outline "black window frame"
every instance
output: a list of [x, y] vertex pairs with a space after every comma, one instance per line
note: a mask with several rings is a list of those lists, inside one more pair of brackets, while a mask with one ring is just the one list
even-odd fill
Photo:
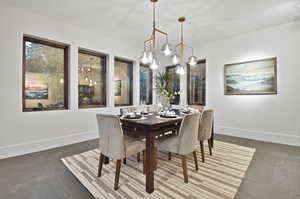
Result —
[[[23, 38], [23, 43], [22, 64], [22, 111], [25, 112], [47, 111], [66, 110], [70, 109], [69, 108], [69, 53], [70, 45], [55, 41], [34, 37], [35, 36], [24, 35]], [[63, 49], [64, 51], [64, 107], [62, 108], [57, 107], [55, 108], [45, 108], [41, 109], [35, 108], [26, 108], [26, 102], [25, 104], [26, 98], [25, 90], [26, 72], [26, 42], [30, 42], [34, 43], [51, 47]]]
[[[140, 64], [140, 69], [141, 67], [148, 68], [150, 72], [149, 71], [150, 75], [149, 73], [150, 81], [150, 86], [149, 93], [148, 93], [150, 98], [150, 102], [146, 102], [146, 105], [152, 105], [153, 103], [153, 72], [149, 66], [144, 64]], [[140, 89], [140, 104], [141, 102], [141, 87]], [[141, 78], [139, 81], [140, 83]], [[141, 71], [138, 72], [141, 73]]]
[[[179, 92], [180, 90], [180, 75], [176, 73], [176, 68], [179, 66], [177, 65], [171, 65], [173, 66], [168, 66], [165, 68], [166, 72], [166, 73], [170, 73], [169, 72], [171, 69], [175, 69], [174, 71], [175, 73], [175, 75], [177, 75], [179, 79]], [[180, 105], [180, 97], [182, 96], [178, 95], [175, 95], [175, 100], [170, 100], [170, 104], [173, 105]], [[178, 103], [176, 103], [177, 101], [178, 99]], [[169, 84], [169, 82], [166, 83]], [[173, 92], [175, 92], [174, 90]], [[167, 86], [168, 88], [168, 85]]]
[[205, 96], [204, 96], [205, 98], [204, 103], [191, 103], [190, 94], [191, 90], [190, 92], [191, 85], [189, 84], [191, 83], [190, 78], [190, 67], [196, 67], [194, 66], [189, 66], [191, 65], [187, 64], [187, 99], [188, 105], [196, 105], [205, 106], [206, 104], [206, 60], [204, 59], [202, 60], [197, 61], [197, 65], [200, 64], [205, 64]]
[[[116, 57], [114, 59], [114, 63], [119, 62], [127, 63], [129, 66], [129, 77], [130, 81], [129, 79], [130, 84], [129, 93], [129, 104], [116, 104], [115, 99], [115, 94], [114, 97], [114, 106], [116, 107], [129, 106], [133, 106], [133, 68], [134, 62], [127, 59]], [[116, 64], [115, 63], [114, 66], [114, 70], [116, 66]], [[115, 71], [114, 73], [114, 79], [115, 77]], [[115, 83], [114, 81], [113, 83]]]
[[[104, 97], [104, 103], [99, 105], [80, 105], [78, 100], [78, 108], [81, 109], [98, 108], [103, 108], [107, 107], [107, 78], [106, 74], [107, 68], [107, 55], [99, 52], [80, 47], [79, 49], [78, 47], [78, 65], [79, 63], [79, 54], [83, 54], [88, 55], [99, 57], [102, 59], [101, 64], [102, 62], [101, 68], [102, 66], [103, 75], [102, 77], [104, 81], [103, 91]], [[78, 98], [79, 100], [79, 88], [78, 90]], [[79, 79], [78, 81], [78, 89], [79, 87]]]

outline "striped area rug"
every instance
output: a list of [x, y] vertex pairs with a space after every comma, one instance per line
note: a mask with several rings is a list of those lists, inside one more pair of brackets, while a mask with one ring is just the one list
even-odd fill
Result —
[[78, 154], [61, 159], [65, 165], [91, 193], [96, 199], [106, 199], [111, 198], [122, 199], [151, 198], [155, 199], [174, 198], [178, 199], [183, 198], [194, 199], [198, 198], [205, 199], [232, 199], [234, 198], [251, 161], [254, 155], [255, 149], [243, 147], [238, 145], [215, 141], [215, 146], [213, 150], [213, 156], [209, 156], [207, 146], [205, 146], [206, 162], [202, 164], [199, 146], [197, 151], [199, 166], [199, 170], [196, 172], [192, 154], [189, 155], [187, 159], [189, 183], [184, 183], [180, 156], [172, 155], [172, 160], [168, 162], [167, 153], [160, 152], [158, 156], [158, 167], [155, 173], [155, 190], [152, 194], [148, 194], [145, 190], [145, 177], [142, 172], [143, 165], [142, 162], [137, 162], [135, 157], [128, 158], [126, 165], [122, 164], [119, 184], [119, 188], [116, 192], [113, 188], [114, 187], [115, 167], [115, 161], [111, 161], [109, 165], [103, 165], [102, 177], [97, 179], [97, 174], [99, 155], [99, 150], [97, 149]]

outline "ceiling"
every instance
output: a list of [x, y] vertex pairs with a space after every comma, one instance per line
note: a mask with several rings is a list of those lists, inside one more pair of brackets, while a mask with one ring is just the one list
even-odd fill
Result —
[[[199, 45], [208, 42], [217, 40], [252, 31], [292, 21], [300, 14], [299, 0], [205, 0], [159, 0], [157, 7], [157, 23], [160, 29], [169, 33], [171, 42], [175, 43], [180, 39], [179, 24], [176, 19], [180, 16], [185, 16], [187, 19], [184, 29], [186, 42], [195, 45]], [[38, 14], [47, 16], [56, 20], [62, 21], [99, 34], [127, 41], [132, 45], [142, 48], [143, 41], [150, 35], [152, 23], [152, 6], [149, 0], [50, 0], [46, 1], [38, 0], [0, 0], [0, 3], [4, 3], [13, 6], [25, 9]]]

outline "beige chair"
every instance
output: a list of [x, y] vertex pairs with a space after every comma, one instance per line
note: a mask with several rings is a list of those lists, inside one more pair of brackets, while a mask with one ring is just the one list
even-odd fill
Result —
[[200, 113], [203, 113], [204, 109], [204, 107], [200, 105], [190, 105], [187, 107], [198, 110]]
[[101, 152], [100, 156], [98, 172], [98, 177], [101, 177], [101, 173], [103, 164], [105, 158], [111, 158], [117, 160], [114, 189], [116, 190], [118, 189], [118, 185], [121, 166], [121, 160], [132, 155], [136, 154], [145, 150], [145, 143], [137, 139], [129, 137], [124, 135], [121, 127], [120, 120], [118, 116], [110, 115], [106, 115], [98, 114], [97, 116], [99, 136], [99, 148]]
[[204, 141], [206, 140], [208, 141], [209, 151], [211, 156], [212, 154], [212, 145], [211, 140], [213, 124], [214, 115], [214, 111], [212, 110], [205, 110], [202, 115], [201, 119], [200, 120], [199, 126], [198, 139], [200, 143], [200, 146], [202, 158], [202, 162], [205, 162], [204, 147]]
[[185, 116], [182, 122], [180, 127], [179, 134], [176, 136], [171, 137], [167, 138], [163, 138], [157, 141], [159, 150], [166, 151], [173, 153], [175, 153], [181, 155], [184, 179], [184, 183], [188, 183], [187, 167], [186, 160], [186, 155], [193, 152], [196, 170], [198, 170], [198, 165], [196, 151], [197, 138], [198, 134], [199, 121], [200, 113], [193, 113], [195, 114], [190, 114]]

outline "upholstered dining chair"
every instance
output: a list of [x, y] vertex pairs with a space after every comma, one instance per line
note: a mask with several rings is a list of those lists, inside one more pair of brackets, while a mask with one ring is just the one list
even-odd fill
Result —
[[211, 140], [213, 124], [214, 116], [214, 111], [212, 110], [204, 110], [204, 111], [200, 120], [199, 126], [198, 139], [200, 143], [201, 154], [202, 158], [202, 162], [205, 162], [204, 147], [204, 141], [207, 140], [208, 142], [208, 144], [210, 155], [212, 155], [212, 145]]
[[186, 160], [186, 155], [193, 152], [195, 165], [196, 170], [198, 170], [198, 166], [196, 150], [197, 138], [198, 134], [199, 122], [200, 113], [195, 113], [184, 116], [183, 120], [181, 124], [179, 132], [177, 136], [170, 137], [157, 140], [159, 150], [162, 151], [166, 151], [180, 155], [182, 160], [182, 164], [184, 179], [184, 183], [188, 183], [187, 165]]
[[136, 154], [145, 150], [145, 143], [141, 140], [126, 136], [123, 133], [119, 117], [114, 115], [109, 115], [97, 114], [97, 118], [99, 137], [99, 149], [101, 153], [100, 155], [98, 173], [98, 177], [101, 177], [102, 168], [104, 161], [104, 157], [111, 158], [117, 160], [114, 189], [117, 190], [118, 188], [119, 178], [121, 167], [121, 160], [132, 155]]
[[204, 110], [204, 107], [200, 105], [189, 105], [188, 107], [199, 111], [201, 114]]

